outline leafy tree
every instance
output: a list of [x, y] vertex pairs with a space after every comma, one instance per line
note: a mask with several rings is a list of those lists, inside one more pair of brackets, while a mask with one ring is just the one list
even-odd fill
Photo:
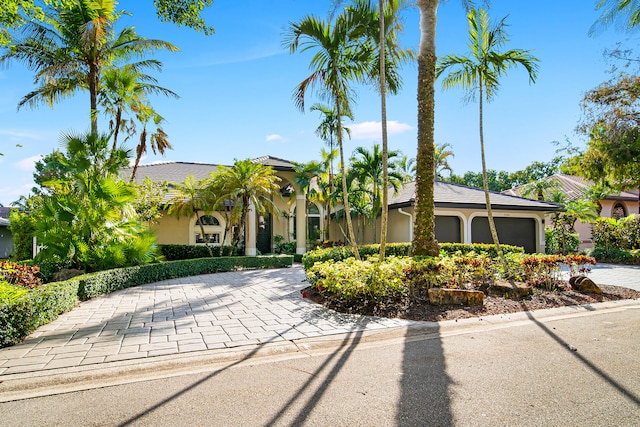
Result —
[[24, 64], [35, 72], [35, 81], [40, 87], [23, 97], [18, 107], [25, 105], [36, 106], [44, 101], [51, 106], [62, 98], [71, 96], [80, 90], [89, 90], [90, 100], [91, 131], [95, 134], [98, 130], [98, 98], [103, 70], [116, 63], [126, 61], [135, 56], [141, 56], [153, 50], [164, 49], [172, 52], [179, 49], [168, 42], [139, 37], [133, 27], [126, 27], [116, 34], [114, 28], [115, 23], [124, 12], [117, 12], [115, 8], [116, 2], [109, 0], [100, 0], [92, 2], [73, 2], [67, 7], [59, 6], [46, 11], [49, 17], [46, 23], [36, 21], [25, 23], [21, 29], [22, 37], [16, 36], [11, 38], [10, 49], [0, 57], [0, 63], [15, 60]]
[[445, 89], [460, 86], [473, 95], [477, 94], [479, 102], [479, 128], [483, 182], [489, 226], [496, 249], [506, 270], [509, 270], [501, 249], [492, 214], [485, 159], [483, 123], [483, 103], [485, 99], [489, 102], [493, 97], [499, 88], [499, 80], [510, 68], [520, 65], [524, 67], [528, 73], [530, 82], [535, 82], [537, 74], [537, 58], [533, 57], [528, 51], [519, 49], [512, 49], [502, 53], [497, 50], [509, 40], [505, 30], [506, 25], [504, 17], [494, 25], [490, 24], [487, 11], [482, 8], [478, 9], [472, 8], [468, 14], [470, 57], [463, 57], [455, 55], [448, 55], [442, 58], [438, 63], [436, 75], [440, 76], [447, 70], [452, 70], [443, 80], [442, 84]]
[[162, 215], [162, 210], [164, 207], [164, 199], [167, 192], [168, 183], [166, 181], [156, 182], [152, 181], [148, 176], [144, 179], [143, 183], [137, 186], [137, 195], [134, 207], [139, 219], [147, 223], [148, 225], [157, 223]]
[[[316, 87], [321, 94], [332, 101], [337, 119], [337, 130], [336, 135], [340, 156], [343, 203], [347, 212], [350, 210], [345, 171], [342, 117], [350, 113], [350, 84], [354, 81], [363, 81], [368, 75], [372, 47], [362, 43], [364, 29], [354, 13], [342, 13], [332, 23], [314, 16], [307, 16], [299, 22], [290, 24], [286, 34], [285, 44], [291, 52], [315, 50], [316, 52], [311, 60], [311, 74], [298, 85], [294, 92], [294, 103], [303, 112], [305, 97], [308, 89]], [[356, 259], [360, 259], [350, 216], [346, 215], [348, 234]]]
[[64, 172], [51, 178], [41, 177], [40, 181], [47, 190], [41, 194], [38, 206], [34, 213], [38, 243], [44, 247], [35, 260], [58, 259], [74, 267], [91, 271], [137, 264], [152, 261], [156, 257], [154, 238], [138, 218], [133, 207], [137, 195], [135, 187], [121, 180], [117, 174], [119, 169], [128, 163], [128, 153], [122, 149], [112, 154], [109, 149], [109, 139], [108, 135], [84, 134], [64, 134], [62, 144], [64, 149], [55, 156], [50, 156], [48, 160], [59, 164], [53, 169]]

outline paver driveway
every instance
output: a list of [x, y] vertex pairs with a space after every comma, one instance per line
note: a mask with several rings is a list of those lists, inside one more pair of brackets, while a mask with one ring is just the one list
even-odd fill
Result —
[[285, 269], [244, 271], [212, 274], [168, 280], [126, 289], [81, 303], [80, 306], [37, 330], [21, 344], [0, 350], [0, 375], [78, 366], [188, 352], [304, 338], [405, 325], [407, 321], [339, 314], [301, 298], [300, 290], [307, 286], [302, 268], [295, 266]]

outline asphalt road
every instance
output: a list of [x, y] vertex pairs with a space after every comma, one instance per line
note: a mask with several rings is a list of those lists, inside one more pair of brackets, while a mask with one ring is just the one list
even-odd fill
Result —
[[260, 357], [248, 351], [242, 358], [160, 372], [150, 369], [143, 377], [114, 374], [120, 385], [107, 386], [98, 381], [86, 390], [0, 403], [0, 426], [254, 426], [266, 425], [353, 426], [491, 426], [503, 425], [532, 426], [639, 426], [640, 419], [640, 304], [603, 310], [567, 312], [554, 316], [522, 315], [509, 322], [493, 322], [489, 319], [442, 324], [439, 329], [419, 328], [398, 329], [396, 334], [387, 332], [374, 339], [362, 332], [340, 336], [336, 341], [319, 343], [311, 341], [297, 343], [300, 351]]

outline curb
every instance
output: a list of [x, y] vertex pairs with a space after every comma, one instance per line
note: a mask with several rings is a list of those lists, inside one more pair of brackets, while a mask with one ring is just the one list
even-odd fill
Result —
[[548, 322], [640, 308], [640, 300], [621, 300], [578, 306], [570, 306], [473, 318], [435, 322], [408, 321], [406, 326], [353, 332], [318, 337], [243, 346], [226, 349], [209, 350], [119, 361], [100, 364], [5, 375], [0, 375], [0, 402], [6, 402], [145, 381], [182, 375], [222, 371], [241, 365], [253, 365], [267, 363], [277, 360], [302, 358], [334, 352], [350, 351], [357, 345], [359, 349], [376, 347], [498, 329], [530, 325], [534, 322]]

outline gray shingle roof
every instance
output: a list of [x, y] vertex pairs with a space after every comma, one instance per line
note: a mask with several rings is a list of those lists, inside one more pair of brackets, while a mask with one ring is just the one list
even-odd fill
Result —
[[[484, 209], [486, 207], [484, 190], [440, 181], [435, 181], [434, 190], [434, 203], [436, 207], [463, 208], [480, 208]], [[552, 203], [532, 200], [520, 197], [491, 192], [491, 204], [493, 209], [500, 210], [519, 210], [552, 211], [562, 209], [559, 205]], [[414, 205], [415, 200], [415, 181], [405, 184], [396, 195], [390, 189], [389, 198], [389, 208], [395, 208]]]
[[0, 218], [0, 226], [3, 226], [8, 227], [10, 225], [10, 221], [9, 220], [4, 218]]
[[10, 213], [11, 207], [4, 207], [0, 206], [0, 218], [8, 219]]
[[[585, 192], [589, 186], [593, 185], [593, 182], [582, 177], [563, 174], [556, 174], [542, 179], [548, 181], [552, 180], [557, 182], [559, 186], [558, 190], [562, 191], [570, 200], [575, 200], [583, 198]], [[633, 201], [638, 200], [638, 190], [629, 190], [613, 194], [605, 198], [609, 200], [624, 200]], [[503, 192], [505, 194], [519, 196], [523, 186], [519, 186]]]
[[[163, 162], [146, 165], [139, 165], [136, 175], [135, 183], [141, 184], [147, 175], [152, 181], [157, 182], [166, 181], [179, 183], [184, 181], [188, 175], [193, 175], [196, 180], [208, 178], [210, 173], [216, 171], [220, 165], [186, 162]], [[124, 179], [129, 180], [133, 167], [127, 167], [120, 170], [120, 176]]]

